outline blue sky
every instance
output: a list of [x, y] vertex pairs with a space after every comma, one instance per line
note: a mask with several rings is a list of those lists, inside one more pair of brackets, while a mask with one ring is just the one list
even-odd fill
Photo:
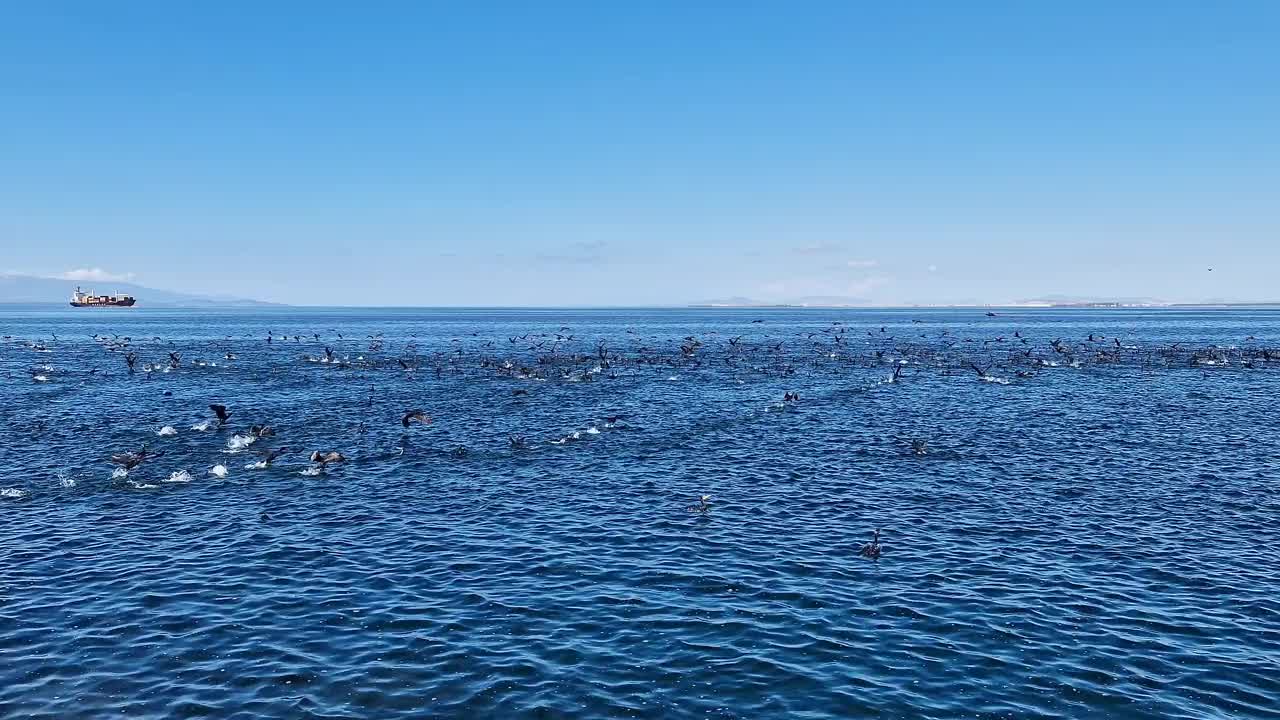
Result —
[[0, 32], [0, 271], [132, 277], [141, 284], [307, 304], [546, 305], [675, 304], [736, 295], [768, 300], [830, 294], [887, 303], [999, 302], [1052, 294], [1280, 300], [1275, 278], [1280, 262], [1280, 2], [569, 3], [277, 3], [22, 3], [6, 6]]

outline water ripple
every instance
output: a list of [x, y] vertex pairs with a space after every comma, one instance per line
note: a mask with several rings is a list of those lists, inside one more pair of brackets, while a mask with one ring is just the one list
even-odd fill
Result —
[[[588, 355], [596, 342], [678, 344], [685, 336], [795, 339], [838, 323], [896, 333], [948, 329], [956, 336], [1019, 332], [1040, 342], [1096, 332], [1138, 343], [1238, 343], [1245, 335], [1280, 337], [1280, 315], [1256, 311], [1205, 313], [1023, 313], [991, 322], [956, 311], [869, 312], [315, 311], [280, 313], [12, 313], [5, 329], [17, 338], [60, 337], [38, 360], [16, 339], [0, 347], [0, 561], [0, 713], [10, 717], [722, 717], [1094, 717], [1280, 717], [1279, 421], [1272, 408], [1280, 372], [1129, 367], [1060, 368], [1008, 384], [977, 382], [972, 371], [921, 371], [889, 384], [881, 367], [815, 363], [791, 374], [736, 365], [605, 369], [535, 382], [431, 364], [461, 346], [481, 358], [488, 342], [571, 325]], [[165, 363], [170, 342], [206, 363], [133, 375], [92, 334], [134, 336], [141, 362]], [[113, 479], [109, 454], [146, 445], [165, 454]], [[360, 365], [412, 343], [426, 360], [418, 367]], [[883, 558], [875, 563], [857, 555], [875, 527], [883, 530]], [[306, 458], [312, 449], [339, 449], [348, 459], [319, 470]], [[405, 407], [424, 407], [435, 422], [406, 429], [398, 420]], [[232, 408], [231, 423], [219, 429], [207, 408], [214, 401]], [[271, 424], [281, 435], [248, 442], [250, 424]], [[295, 447], [267, 464], [258, 448]], [[327, 342], [343, 360], [317, 363]], [[710, 494], [707, 513], [685, 509]], [[780, 403], [784, 391], [800, 392], [799, 404]]]

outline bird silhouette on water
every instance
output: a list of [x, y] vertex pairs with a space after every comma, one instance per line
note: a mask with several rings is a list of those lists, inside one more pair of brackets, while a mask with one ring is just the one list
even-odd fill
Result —
[[697, 503], [687, 506], [686, 510], [691, 513], [705, 514], [709, 513], [711, 506], [710, 500], [712, 496], [708, 495], [701, 495], [699, 498]]
[[341, 463], [347, 459], [340, 452], [334, 451], [313, 451], [310, 457], [310, 461], [317, 464], [322, 468], [331, 463]]
[[118, 453], [111, 456], [110, 461], [128, 471], [133, 469], [148, 459], [154, 459], [164, 455], [164, 451], [149, 451], [145, 445], [140, 450], [133, 452]]
[[880, 542], [881, 529], [876, 529], [870, 542], [863, 545], [858, 552], [860, 556], [869, 558], [877, 561], [881, 557], [882, 549]]
[[406, 428], [410, 427], [411, 423], [416, 422], [424, 425], [428, 425], [432, 423], [432, 419], [423, 410], [407, 410], [403, 415], [401, 421], [402, 426]]
[[281, 456], [291, 451], [291, 447], [283, 446], [282, 447], [266, 451], [259, 452], [262, 458], [262, 465], [265, 467], [270, 467], [275, 460]]
[[225, 405], [215, 403], [208, 406], [215, 414], [218, 420], [218, 424], [220, 427], [224, 425], [230, 417], [230, 413]]

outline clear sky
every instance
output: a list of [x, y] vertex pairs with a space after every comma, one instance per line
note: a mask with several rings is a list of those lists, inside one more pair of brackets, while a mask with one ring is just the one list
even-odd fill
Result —
[[1001, 302], [1051, 294], [1280, 300], [1280, 2], [637, 2], [48, 2], [8, 3], [0, 14], [0, 272], [132, 276], [139, 284], [297, 303], [462, 305], [677, 304], [736, 295], [766, 300], [833, 294], [884, 303]]

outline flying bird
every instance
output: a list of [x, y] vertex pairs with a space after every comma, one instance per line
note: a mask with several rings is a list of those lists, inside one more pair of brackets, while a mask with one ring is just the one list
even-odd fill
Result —
[[224, 425], [231, 415], [224, 404], [209, 404], [209, 408], [214, 412], [218, 419], [220, 426]]

